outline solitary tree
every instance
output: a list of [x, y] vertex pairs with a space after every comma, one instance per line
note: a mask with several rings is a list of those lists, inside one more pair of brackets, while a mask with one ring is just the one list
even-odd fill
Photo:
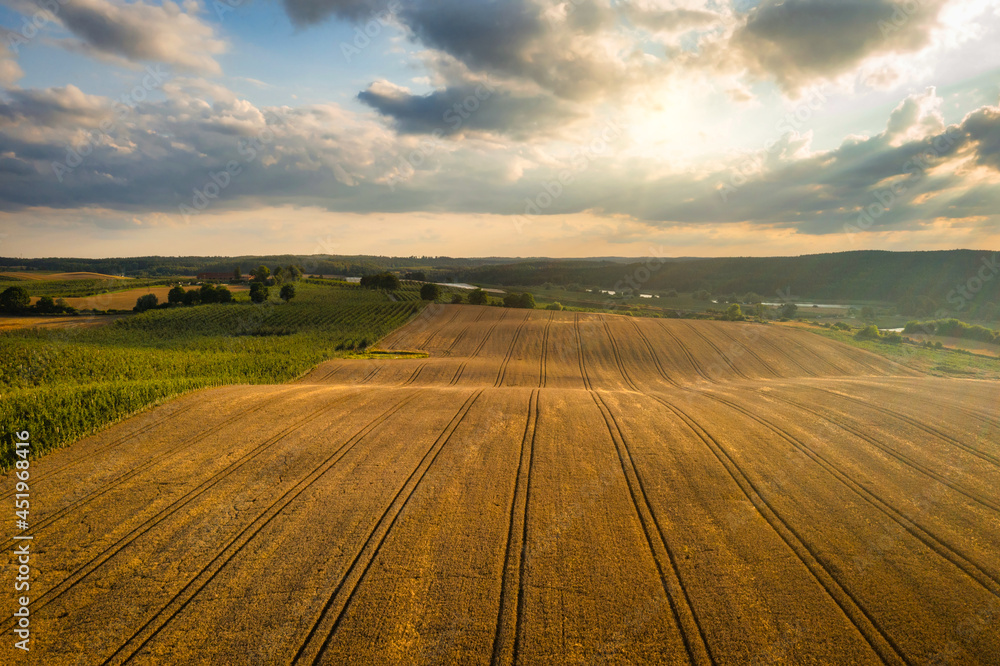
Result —
[[290, 265], [286, 271], [286, 275], [290, 280], [295, 281], [300, 280], [303, 274], [302, 270], [298, 266], [294, 265]]
[[185, 292], [184, 301], [184, 305], [190, 306], [194, 306], [200, 304], [201, 300], [200, 294], [199, 290], [194, 289]]
[[281, 266], [277, 266], [273, 273], [273, 276], [276, 283], [279, 284], [283, 282], [285, 278], [285, 271]]
[[279, 294], [281, 299], [288, 303], [296, 294], [296, 290], [294, 285], [289, 283], [282, 286]]
[[239, 266], [238, 266], [234, 268], [233, 278], [234, 282], [241, 282], [242, 280], [242, 274]]
[[476, 289], [469, 294], [468, 299], [469, 303], [473, 305], [486, 305], [488, 302], [488, 295], [483, 289]]
[[458, 293], [454, 293], [451, 298], [451, 304], [462, 304], [464, 301], [462, 294]]
[[9, 313], [17, 313], [27, 309], [30, 304], [30, 297], [27, 292], [23, 287], [16, 286], [5, 289], [0, 295], [0, 310]]
[[438, 285], [431, 283], [426, 283], [421, 286], [420, 293], [421, 299], [427, 301], [435, 301], [439, 299], [441, 295], [441, 290]]
[[267, 266], [262, 264], [252, 273], [256, 281], [260, 283], [266, 283], [271, 274], [270, 270]]
[[231, 291], [227, 287], [220, 286], [215, 289], [216, 302], [221, 303], [228, 303], [232, 302], [233, 298]]
[[251, 285], [250, 294], [250, 298], [253, 303], [262, 303], [268, 299], [268, 289], [262, 282], [256, 282]]
[[184, 288], [178, 285], [172, 288], [168, 293], [168, 303], [176, 305], [183, 304], [184, 302], [186, 292]]
[[150, 293], [139, 297], [133, 310], [140, 313], [156, 307], [158, 304], [158, 297], [154, 294]]
[[745, 319], [743, 315], [741, 310], [741, 306], [737, 303], [733, 303], [727, 308], [726, 315], [726, 319], [730, 321], [741, 321]]

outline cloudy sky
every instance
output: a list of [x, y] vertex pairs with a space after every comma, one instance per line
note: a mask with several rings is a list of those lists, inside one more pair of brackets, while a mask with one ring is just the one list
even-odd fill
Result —
[[371, 0], [0, 0], [0, 256], [106, 256], [184, 254], [292, 253], [485, 256], [679, 256], [784, 255], [856, 249], [998, 249], [1000, 243], [1000, 0]]

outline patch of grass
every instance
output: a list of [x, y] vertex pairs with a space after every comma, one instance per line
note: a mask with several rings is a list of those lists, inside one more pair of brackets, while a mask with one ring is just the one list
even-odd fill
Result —
[[852, 333], [819, 327], [811, 328], [806, 329], [815, 333], [877, 354], [914, 370], [935, 376], [959, 376], [978, 379], [1000, 379], [1000, 359], [990, 356], [974, 354], [969, 351], [932, 348], [917, 344], [888, 344], [880, 340], [859, 339]]
[[281, 383], [299, 377], [320, 362], [333, 357], [369, 353], [368, 348], [423, 309], [422, 301], [391, 302], [384, 292], [301, 283], [297, 297], [287, 304], [275, 299], [257, 306], [244, 302], [153, 310], [124, 318], [103, 327], [83, 329], [23, 329], [0, 334], [0, 421], [10, 425], [0, 436], [0, 467], [7, 468], [13, 460], [13, 431], [30, 430], [36, 453], [68, 444], [165, 399], [194, 389], [231, 384]]

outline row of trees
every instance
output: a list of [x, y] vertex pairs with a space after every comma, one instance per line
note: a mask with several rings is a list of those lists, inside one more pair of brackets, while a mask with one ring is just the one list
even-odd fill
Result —
[[[278, 285], [297, 281], [301, 279], [303, 275], [302, 269], [295, 265], [290, 265], [286, 267], [277, 266], [273, 272], [266, 265], [262, 264], [249, 272], [253, 282], [258, 282], [264, 284], [274, 284]], [[237, 266], [233, 275], [237, 280], [241, 279], [240, 270]]]
[[31, 311], [44, 314], [74, 313], [76, 309], [67, 305], [61, 298], [57, 301], [50, 296], [42, 296], [32, 307], [29, 293], [22, 287], [14, 286], [6, 289], [0, 295], [0, 311], [9, 314], [23, 314]]
[[401, 288], [401, 282], [397, 276], [388, 272], [362, 276], [360, 281], [361, 287], [372, 289], [397, 290]]

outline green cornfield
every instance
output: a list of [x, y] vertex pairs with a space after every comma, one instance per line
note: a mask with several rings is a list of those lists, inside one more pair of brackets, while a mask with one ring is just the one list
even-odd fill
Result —
[[294, 300], [282, 303], [272, 288], [272, 300], [259, 305], [242, 302], [151, 310], [101, 327], [56, 330], [26, 329], [0, 334], [0, 420], [4, 425], [0, 447], [0, 467], [7, 469], [13, 461], [13, 431], [30, 430], [35, 454], [65, 445], [157, 403], [190, 390], [228, 384], [283, 383], [302, 375], [321, 361], [369, 347], [419, 312], [424, 304], [413, 300], [392, 301], [386, 292], [302, 283]]

